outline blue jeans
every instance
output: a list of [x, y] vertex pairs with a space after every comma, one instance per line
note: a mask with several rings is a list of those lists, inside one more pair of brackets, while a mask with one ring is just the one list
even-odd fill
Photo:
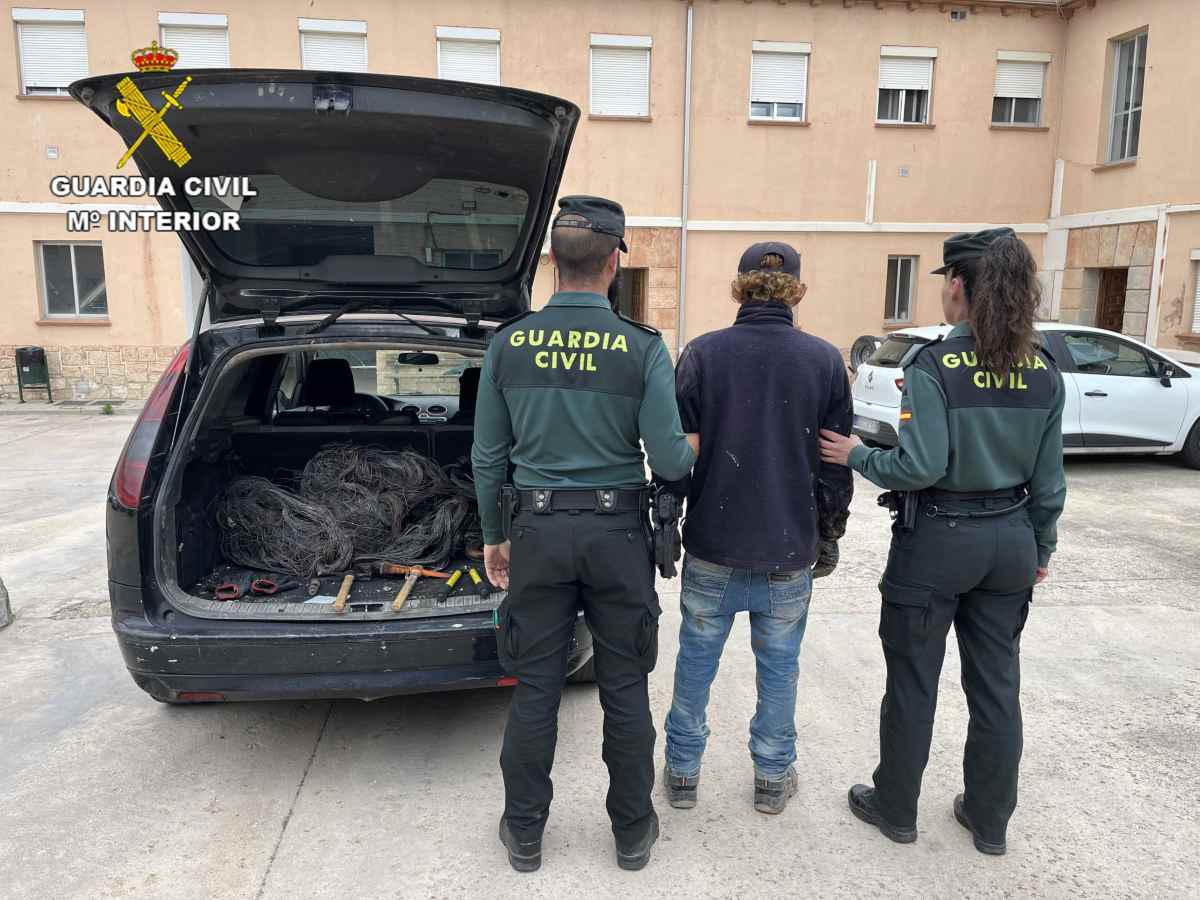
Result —
[[752, 647], [757, 661], [757, 710], [750, 724], [749, 748], [758, 777], [773, 779], [783, 776], [796, 758], [795, 706], [797, 690], [799, 652], [806, 625], [812, 585], [811, 572], [771, 573], [715, 565], [688, 554], [684, 560], [681, 603], [682, 615], [672, 705], [665, 724], [667, 763], [674, 774], [687, 776], [698, 774], [709, 731], [705, 711], [722, 652], [737, 612], [750, 612]]

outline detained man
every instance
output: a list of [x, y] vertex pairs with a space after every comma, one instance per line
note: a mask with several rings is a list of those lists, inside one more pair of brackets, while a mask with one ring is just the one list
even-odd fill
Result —
[[682, 354], [676, 370], [676, 392], [684, 432], [699, 433], [700, 452], [689, 490], [683, 540], [682, 618], [671, 708], [666, 720], [665, 794], [673, 808], [691, 808], [697, 803], [702, 758], [709, 732], [705, 712], [723, 649], [737, 613], [748, 612], [757, 670], [757, 708], [749, 727], [749, 748], [754, 767], [754, 808], [762, 813], [780, 814], [797, 790], [795, 711], [800, 647], [805, 630], [813, 578], [831, 573], [837, 561], [837, 542], [844, 533], [853, 484], [848, 469], [821, 463], [817, 438], [821, 428], [849, 434], [852, 416], [850, 389], [843, 359], [835, 346], [795, 327], [794, 308], [805, 296], [798, 253], [788, 244], [768, 242], [752, 245], [741, 258], [731, 296], [740, 305], [733, 325], [693, 340]]

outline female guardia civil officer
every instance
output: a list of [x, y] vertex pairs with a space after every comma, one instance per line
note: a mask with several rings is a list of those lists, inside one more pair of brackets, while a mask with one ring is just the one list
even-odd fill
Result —
[[875, 484], [896, 491], [918, 492], [915, 526], [907, 532], [898, 518], [882, 586], [880, 633], [888, 674], [880, 719], [880, 758], [872, 788], [855, 784], [848, 793], [851, 812], [896, 842], [916, 841], [917, 799], [928, 756], [947, 631], [954, 623], [970, 719], [964, 757], [965, 792], [954, 799], [954, 814], [982, 853], [1004, 854], [1007, 823], [1015, 808], [1023, 732], [1019, 699], [1019, 637], [1027, 617], [1034, 584], [1043, 580], [1056, 543], [1056, 523], [1065, 502], [1061, 425], [1065, 389], [1053, 359], [1039, 347], [1033, 324], [1039, 295], [1035, 264], [1025, 244], [1008, 228], [951, 237], [944, 246], [942, 303], [946, 322], [955, 325], [946, 339], [925, 346], [906, 367], [899, 445], [891, 450], [868, 449], [856, 438], [822, 431], [821, 452], [824, 460], [850, 466]]

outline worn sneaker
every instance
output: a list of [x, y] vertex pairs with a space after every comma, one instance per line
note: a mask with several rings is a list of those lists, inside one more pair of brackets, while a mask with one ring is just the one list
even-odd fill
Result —
[[956, 820], [965, 828], [972, 833], [976, 849], [980, 852], [989, 855], [1004, 855], [1006, 851], [1006, 841], [994, 842], [984, 840], [979, 834], [965, 813], [963, 794], [958, 794], [955, 798], [953, 804], [953, 810]]
[[677, 775], [670, 769], [669, 765], [664, 765], [663, 778], [664, 791], [671, 807], [679, 809], [688, 809], [693, 808], [697, 805], [698, 797], [698, 784], [700, 776], [698, 772], [694, 775], [688, 776]]
[[623, 848], [619, 841], [616, 846], [617, 864], [622, 869], [632, 871], [640, 870], [646, 866], [650, 859], [652, 846], [656, 842], [659, 835], [659, 824], [657, 814], [652, 811], [650, 825], [645, 835], [638, 842]]
[[513, 869], [519, 872], [532, 872], [538, 870], [541, 864], [541, 839], [524, 842], [518, 840], [511, 830], [506, 817], [502, 816], [499, 825], [499, 839], [506, 848], [509, 862]]
[[911, 843], [917, 840], [918, 832], [915, 826], [907, 828], [895, 825], [886, 820], [876, 805], [874, 789], [862, 784], [856, 784], [849, 789], [848, 800], [851, 812], [859, 819], [878, 828], [883, 835], [898, 843]]
[[782, 776], [772, 779], [755, 777], [754, 807], [758, 812], [774, 815], [781, 813], [785, 809], [789, 799], [798, 792], [798, 776], [793, 766], [789, 766], [788, 770]]

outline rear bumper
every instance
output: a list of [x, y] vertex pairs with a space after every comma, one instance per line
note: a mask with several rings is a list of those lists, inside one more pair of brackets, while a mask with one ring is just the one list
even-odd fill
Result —
[[865, 441], [882, 446], [895, 446], [898, 442], [899, 408], [872, 403], [855, 398], [853, 403], [854, 417], [853, 432]]
[[[490, 614], [393, 623], [287, 624], [185, 620], [187, 624], [158, 624], [141, 615], [114, 615], [114, 628], [125, 663], [137, 685], [157, 699], [177, 702], [184, 693], [219, 694], [225, 700], [352, 698], [371, 700], [394, 695], [495, 686], [505, 676], [497, 656], [496, 633]], [[572, 672], [592, 657], [592, 638], [580, 616], [571, 646], [568, 671]]]

